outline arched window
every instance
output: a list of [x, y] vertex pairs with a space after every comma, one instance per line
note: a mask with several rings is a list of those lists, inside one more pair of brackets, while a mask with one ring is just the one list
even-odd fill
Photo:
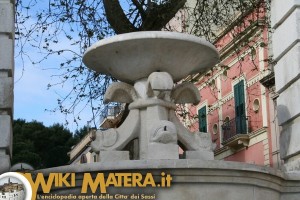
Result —
[[87, 163], [87, 158], [85, 154], [82, 154], [80, 159], [80, 163]]

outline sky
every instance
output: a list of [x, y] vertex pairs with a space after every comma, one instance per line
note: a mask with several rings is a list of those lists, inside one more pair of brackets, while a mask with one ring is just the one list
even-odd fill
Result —
[[[71, 123], [65, 127], [73, 132], [77, 129], [87, 124], [87, 122], [90, 118], [88, 110], [81, 114], [81, 120], [78, 125], [73, 122], [72, 116], [67, 117], [63, 114], [58, 111], [54, 113], [55, 112], [46, 111], [53, 109], [57, 107], [57, 98], [59, 98], [59, 95], [63, 95], [67, 93], [70, 89], [69, 85], [60, 86], [52, 89], [47, 90], [47, 84], [55, 82], [55, 78], [52, 77], [52, 75], [58, 72], [55, 70], [47, 70], [48, 65], [52, 65], [55, 66], [60, 64], [53, 59], [48, 60], [45, 64], [41, 65], [33, 65], [29, 62], [24, 63], [24, 69], [22, 65], [22, 61], [18, 58], [15, 59], [15, 73], [14, 96], [14, 120], [19, 118], [24, 119], [29, 122], [33, 120], [41, 122], [46, 126], [54, 125], [52, 124], [56, 123], [65, 124], [66, 119]], [[38, 56], [38, 54], [32, 51], [31, 56]]]
[[13, 183], [17, 183], [22, 184], [22, 182], [20, 180], [13, 177], [6, 177], [1, 179], [0, 180], [0, 185], [2, 185], [6, 183], [8, 183], [9, 178], [11, 179], [9, 180]]
[[[46, 126], [50, 126], [56, 123], [62, 124], [72, 132], [86, 125], [92, 114], [88, 108], [82, 111], [80, 115], [81, 120], [76, 124], [73, 119], [73, 116], [66, 116], [58, 111], [54, 112], [48, 111], [58, 108], [57, 99], [66, 95], [73, 87], [70, 82], [63, 85], [58, 85], [47, 90], [47, 85], [56, 83], [60, 81], [56, 75], [60, 73], [59, 68], [61, 63], [66, 55], [57, 55], [48, 57], [48, 59], [39, 64], [32, 64], [31, 58], [36, 60], [42, 56], [37, 48], [33, 48], [29, 45], [24, 46], [24, 50], [28, 55], [28, 57], [24, 56], [23, 57], [19, 56], [20, 49], [15, 40], [15, 60], [14, 83], [14, 119], [24, 119], [28, 122], [35, 120], [41, 122]], [[77, 52], [79, 52], [78, 46], [71, 46], [69, 41], [65, 38], [59, 38], [59, 43], [52, 45], [53, 49], [71, 49]], [[35, 19], [33, 18], [26, 22], [25, 26], [30, 28], [35, 23]], [[66, 119], [69, 123], [66, 127]]]
[[[14, 119], [24, 119], [29, 122], [33, 120], [41, 122], [46, 126], [52, 125], [55, 123], [65, 124], [66, 120], [70, 123], [65, 127], [73, 132], [78, 129], [88, 124], [88, 122], [92, 117], [91, 109], [88, 107], [81, 111], [84, 105], [79, 105], [77, 112], [80, 112], [80, 120], [77, 125], [73, 120], [73, 116], [66, 116], [58, 111], [54, 113], [46, 110], [51, 110], [57, 108], [57, 99], [66, 95], [70, 91], [73, 86], [69, 83], [56, 86], [47, 90], [47, 85], [61, 81], [54, 75], [61, 73], [57, 69], [60, 65], [62, 60], [64, 59], [62, 55], [52, 56], [42, 63], [33, 65], [31, 60], [26, 57], [21, 58], [19, 55], [20, 48], [16, 45], [15, 50], [14, 95]], [[58, 38], [59, 42], [56, 44], [52, 44], [54, 49], [71, 49], [77, 52], [79, 52], [78, 46], [72, 46], [66, 38]], [[33, 48], [28, 45], [24, 49], [30, 58], [37, 58], [41, 57], [37, 48]], [[48, 6], [48, 4], [40, 3], [41, 4], [24, 11], [31, 13], [39, 12], [44, 6]], [[29, 30], [34, 23], [35, 25], [35, 18], [31, 17], [24, 25]], [[95, 123], [98, 127], [100, 124], [100, 119]], [[122, 6], [126, 8], [123, 1]]]

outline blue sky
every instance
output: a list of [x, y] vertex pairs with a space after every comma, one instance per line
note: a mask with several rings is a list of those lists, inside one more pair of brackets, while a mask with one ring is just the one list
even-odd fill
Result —
[[[80, 116], [82, 120], [79, 123], [78, 128], [76, 123], [73, 122], [73, 116], [69, 116], [67, 117], [59, 112], [54, 113], [49, 111], [45, 111], [46, 109], [50, 110], [57, 107], [57, 99], [59, 95], [63, 96], [69, 91], [71, 86], [67, 84], [60, 86], [47, 90], [47, 84], [56, 82], [56, 78], [51, 76], [57, 73], [57, 70], [46, 69], [52, 67], [59, 66], [59, 59], [55, 60], [54, 58], [49, 59], [42, 64], [38, 65], [33, 65], [30, 61], [26, 60], [24, 63], [24, 68], [23, 68], [21, 59], [17, 57], [15, 60], [15, 74], [14, 97], [14, 117], [15, 119], [19, 118], [26, 119], [26, 121], [30, 121], [35, 120], [42, 122], [44, 125], [49, 126], [56, 123], [64, 124], [66, 119], [71, 123], [66, 127], [73, 131], [87, 124], [87, 121], [91, 118], [88, 110], [82, 112]], [[32, 51], [29, 56], [39, 56], [37, 52]]]
[[[85, 107], [84, 104], [77, 106], [76, 114], [80, 113], [81, 120], [77, 121], [78, 125], [73, 121], [73, 116], [66, 116], [58, 111], [54, 113], [49, 111], [45, 111], [46, 109], [50, 110], [55, 108], [58, 106], [57, 99], [66, 95], [73, 87], [72, 83], [68, 82], [63, 85], [58, 85], [47, 90], [47, 85], [56, 83], [60, 81], [57, 76], [52, 76], [61, 73], [58, 69], [62, 61], [66, 55], [60, 55], [52, 56], [42, 63], [33, 65], [31, 60], [26, 57], [21, 58], [18, 54], [20, 51], [16, 45], [15, 52], [15, 70], [14, 101], [14, 119], [20, 118], [29, 121], [36, 120], [43, 123], [44, 125], [49, 126], [55, 123], [65, 124], [66, 120], [68, 120], [69, 124], [67, 128], [74, 132], [77, 129], [84, 126], [92, 117], [92, 113], [90, 107]], [[70, 41], [64, 37], [58, 36], [59, 43], [51, 45], [52, 48], [57, 49], [71, 49], [74, 51], [79, 52], [78, 46], [72, 46]], [[36, 59], [42, 56], [37, 48], [33, 48], [29, 45], [26, 45], [24, 49], [30, 58]], [[28, 10], [23, 11], [33, 15], [35, 12], [40, 12], [47, 4], [38, 1], [38, 4]], [[35, 25], [35, 17], [30, 17], [24, 25], [29, 31], [34, 23]], [[128, 9], [128, 5], [123, 1], [120, 2], [124, 9]], [[101, 120], [97, 119], [95, 123], [99, 126]], [[47, 29], [51, 32], [51, 27]], [[73, 36], [77, 37], [76, 32]]]
[[[77, 129], [87, 125], [87, 121], [91, 119], [91, 115], [89, 107], [83, 110], [80, 115], [81, 120], [77, 124], [73, 122], [73, 116], [66, 116], [58, 111], [54, 113], [46, 110], [52, 110], [58, 106], [57, 99], [66, 95], [70, 90], [73, 87], [70, 82], [47, 89], [47, 85], [60, 82], [60, 79], [56, 75], [62, 73], [59, 69], [61, 63], [65, 58], [63, 57], [69, 55], [57, 55], [48, 57], [48, 59], [39, 64], [35, 64], [33, 65], [30, 59], [37, 60], [42, 56], [38, 48], [33, 48], [29, 45], [26, 45], [24, 50], [28, 55], [28, 57], [24, 56], [22, 60], [19, 54], [19, 48], [16, 40], [15, 55], [15, 71], [14, 78], [15, 82], [14, 87], [14, 119], [22, 118], [28, 121], [37, 120], [47, 126], [53, 125], [55, 123], [65, 124], [68, 119], [69, 125], [65, 127], [74, 132]], [[59, 43], [53, 45], [53, 49], [60, 49], [67, 48], [79, 52], [78, 47], [70, 45], [70, 41], [64, 38], [60, 38]], [[32, 24], [36, 22], [32, 19], [27, 22], [26, 27], [31, 27]], [[76, 114], [83, 109], [84, 105], [79, 105]]]
[[[76, 124], [72, 122], [73, 120], [72, 115], [67, 118], [62, 114], [58, 112], [53, 113], [49, 111], [45, 111], [46, 109], [50, 110], [57, 107], [57, 99], [59, 95], [63, 95], [67, 93], [69, 89], [68, 85], [64, 85], [63, 87], [52, 89], [47, 90], [47, 85], [55, 80], [50, 76], [56, 73], [52, 70], [45, 70], [41, 67], [30, 64], [25, 64], [24, 72], [21, 65], [17, 65], [22, 61], [16, 59], [15, 72], [14, 99], [14, 119], [20, 118], [25, 119], [28, 121], [36, 120], [42, 122], [47, 126], [57, 123], [64, 124], [66, 119], [71, 123], [66, 127], [73, 131], [78, 128]], [[79, 127], [80, 127], [86, 124], [89, 118], [88, 112], [83, 112], [81, 116], [82, 119], [79, 123]], [[56, 63], [50, 60], [47, 64]]]

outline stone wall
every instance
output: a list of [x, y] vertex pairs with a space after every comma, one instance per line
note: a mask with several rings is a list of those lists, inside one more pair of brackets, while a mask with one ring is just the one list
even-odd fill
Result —
[[10, 166], [10, 162], [12, 153], [12, 131], [13, 109], [13, 89], [14, 61], [14, 12], [14, 0], [0, 0], [0, 139], [0, 173], [2, 173], [9, 170]]
[[272, 0], [271, 15], [271, 21], [274, 32], [272, 37], [274, 58], [276, 64], [274, 68], [275, 72], [276, 85], [276, 89], [279, 94], [277, 104], [278, 102], [278, 121], [282, 128], [280, 136], [280, 151], [281, 157], [285, 162], [285, 166], [288, 171], [300, 170], [300, 147], [299, 143], [300, 139], [300, 81], [300, 6], [300, 0], [289, 0], [285, 1], [279, 0]]

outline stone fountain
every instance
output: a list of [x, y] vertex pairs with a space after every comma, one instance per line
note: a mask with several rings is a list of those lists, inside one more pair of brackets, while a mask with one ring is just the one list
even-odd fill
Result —
[[[76, 172], [76, 187], [70, 188], [57, 188], [50, 192], [57, 194], [80, 194], [85, 172], [90, 174], [94, 179], [100, 171], [106, 176], [110, 173], [129, 173], [153, 174], [155, 181], [159, 182], [163, 174], [172, 174], [172, 184], [170, 188], [162, 188], [158, 184], [154, 187], [108, 187], [106, 196], [101, 199], [120, 199], [199, 200], [235, 200], [239, 199], [248, 200], [300, 200], [300, 172], [286, 172], [266, 167], [242, 163], [219, 161], [213, 160], [213, 145], [209, 134], [197, 132], [193, 133], [185, 128], [175, 114], [176, 104], [190, 103], [197, 104], [200, 99], [198, 89], [191, 83], [180, 82], [186, 76], [205, 71], [215, 65], [219, 60], [218, 53], [214, 46], [203, 39], [185, 34], [166, 32], [140, 32], [120, 35], [102, 40], [92, 46], [86, 51], [83, 60], [88, 67], [94, 70], [114, 77], [121, 81], [111, 84], [105, 95], [105, 102], [112, 102], [127, 103], [130, 111], [128, 116], [119, 128], [102, 131], [98, 130], [92, 143], [92, 150], [99, 153], [100, 162], [87, 164], [65, 166], [40, 170], [45, 176], [53, 172], [59, 172], [63, 173]], [[138, 160], [129, 160], [129, 154], [125, 147], [132, 141], [137, 139], [139, 144], [135, 150], [138, 154]], [[179, 159], [178, 144], [185, 150], [186, 159]], [[124, 196], [114, 196], [116, 193]], [[179, 82], [175, 86], [173, 82]], [[91, 197], [85, 199], [95, 199]]]
[[212, 142], [209, 134], [197, 132], [193, 133], [186, 129], [175, 115], [176, 104], [182, 104], [187, 103], [198, 104], [200, 100], [199, 90], [192, 83], [184, 82], [174, 86], [174, 82], [177, 82], [190, 75], [204, 71], [218, 63], [219, 59], [218, 53], [214, 46], [209, 43], [205, 40], [194, 36], [184, 34], [168, 32], [138, 32], [136, 33], [125, 34], [103, 40], [91, 46], [86, 52], [84, 56], [83, 61], [88, 67], [98, 72], [113, 76], [123, 82], [118, 82], [111, 84], [105, 94], [104, 101], [109, 102], [128, 103], [130, 112], [128, 116], [122, 125], [117, 129], [109, 129], [105, 131], [98, 130], [96, 134], [96, 139], [92, 144], [92, 149], [96, 152], [100, 152], [100, 159], [104, 161], [125, 159], [129, 159], [129, 155], [128, 151], [124, 151], [124, 147], [132, 140], [138, 138], [139, 144], [139, 160], [156, 159], [179, 159], [178, 145], [178, 141], [186, 151], [186, 158], [194, 158], [208, 160], [213, 160]]

